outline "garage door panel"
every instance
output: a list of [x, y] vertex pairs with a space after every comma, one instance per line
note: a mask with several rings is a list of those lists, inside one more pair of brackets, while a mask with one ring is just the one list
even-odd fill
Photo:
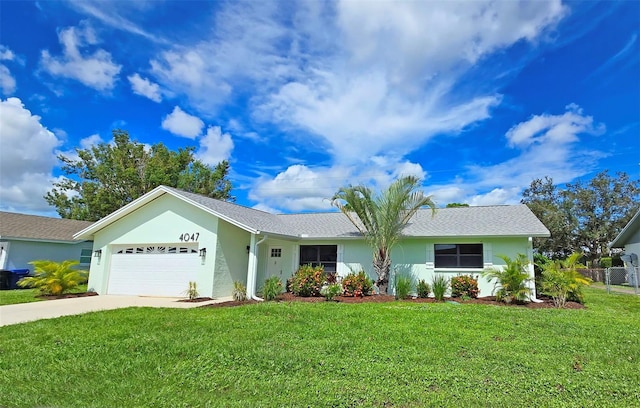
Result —
[[169, 254], [112, 254], [108, 290], [108, 294], [137, 295], [183, 297], [190, 281], [195, 281], [198, 268], [201, 260], [197, 253], [173, 253]]

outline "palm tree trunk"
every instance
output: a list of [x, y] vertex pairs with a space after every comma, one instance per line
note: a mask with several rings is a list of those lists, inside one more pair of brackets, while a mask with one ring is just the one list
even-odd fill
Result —
[[391, 265], [391, 259], [387, 251], [383, 250], [378, 250], [374, 255], [373, 263], [373, 267], [378, 277], [375, 283], [378, 288], [380, 294], [388, 294], [389, 276], [390, 269]]

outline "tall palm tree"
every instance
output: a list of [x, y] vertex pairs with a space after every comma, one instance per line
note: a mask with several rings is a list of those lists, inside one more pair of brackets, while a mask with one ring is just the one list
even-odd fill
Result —
[[393, 182], [386, 190], [376, 195], [370, 188], [361, 185], [344, 187], [340, 188], [332, 199], [332, 204], [341, 210], [365, 238], [373, 250], [373, 267], [378, 277], [376, 283], [381, 293], [387, 293], [391, 266], [391, 250], [401, 237], [404, 228], [410, 220], [421, 207], [430, 207], [435, 214], [435, 205], [431, 196], [427, 196], [421, 191], [416, 190], [421, 180], [413, 176], [405, 176]]

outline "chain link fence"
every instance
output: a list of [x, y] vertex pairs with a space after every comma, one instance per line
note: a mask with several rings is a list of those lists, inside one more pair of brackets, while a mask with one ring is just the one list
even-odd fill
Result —
[[640, 267], [612, 267], [605, 270], [605, 283], [608, 293], [613, 291], [620, 292], [640, 294], [639, 286], [640, 282]]

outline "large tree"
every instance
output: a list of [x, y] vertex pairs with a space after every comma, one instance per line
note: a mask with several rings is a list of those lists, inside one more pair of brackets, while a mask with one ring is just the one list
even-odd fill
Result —
[[376, 283], [381, 293], [387, 293], [391, 266], [391, 250], [401, 237], [403, 229], [419, 209], [426, 206], [431, 208], [435, 213], [435, 205], [431, 197], [416, 189], [420, 186], [420, 180], [412, 175], [398, 179], [385, 190], [377, 194], [369, 188], [361, 185], [344, 187], [339, 189], [332, 199], [332, 204], [342, 211], [365, 238], [373, 250], [373, 267], [378, 277]]
[[170, 150], [162, 143], [155, 144], [150, 147], [136, 141], [132, 141], [126, 131], [113, 130], [113, 143], [101, 143], [88, 149], [76, 149], [77, 159], [62, 154], [57, 157], [63, 162], [62, 170], [66, 177], [54, 183], [53, 188], [44, 197], [49, 204], [55, 207], [60, 217], [83, 220], [96, 221], [136, 199], [159, 185], [165, 185], [223, 200], [234, 200], [230, 194], [231, 184], [227, 178], [229, 169], [228, 161], [223, 161], [213, 168], [196, 159], [193, 147], [182, 148], [177, 151]]
[[581, 181], [567, 184], [565, 189], [561, 189], [548, 177], [534, 180], [523, 193], [522, 203], [526, 204], [550, 230], [552, 237], [536, 239], [535, 245], [540, 252], [554, 259], [564, 259], [574, 252], [582, 252], [589, 261], [596, 261], [609, 254], [608, 245], [638, 210], [638, 204], [640, 197], [640, 180], [631, 180], [624, 171], [612, 176], [606, 170], [599, 173], [586, 183]]

